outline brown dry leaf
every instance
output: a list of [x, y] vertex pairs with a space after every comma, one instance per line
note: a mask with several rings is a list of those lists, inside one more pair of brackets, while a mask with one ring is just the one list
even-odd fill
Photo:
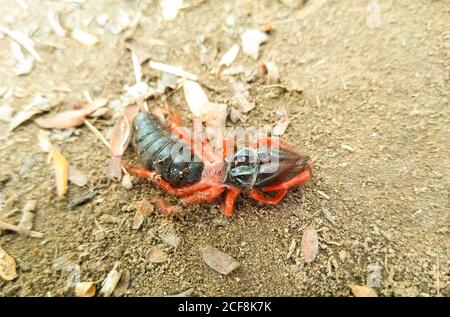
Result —
[[154, 263], [161, 263], [166, 262], [170, 259], [169, 258], [166, 252], [162, 250], [162, 246], [161, 245], [157, 245], [152, 247], [148, 250], [148, 251], [146, 255], [146, 259], [151, 262]]
[[202, 256], [205, 263], [216, 271], [221, 274], [226, 275], [230, 273], [240, 266], [239, 262], [238, 262], [230, 256], [211, 246], [207, 246], [201, 250]]
[[301, 246], [301, 250], [303, 257], [305, 263], [310, 263], [314, 261], [318, 254], [319, 248], [319, 240], [318, 235], [315, 229], [311, 227], [308, 227], [304, 232], [302, 237]]
[[288, 115], [286, 109], [282, 109], [283, 116], [282, 117], [276, 124], [273, 128], [272, 131], [272, 135], [276, 136], [280, 136], [284, 134], [290, 122], [289, 116]]
[[59, 113], [52, 117], [48, 118], [41, 119], [37, 119], [36, 122], [40, 127], [45, 128], [52, 129], [50, 128], [61, 129], [73, 128], [83, 124], [86, 116], [87, 116], [98, 109], [105, 105], [101, 103], [95, 103], [91, 105], [79, 110], [74, 110], [66, 111]]
[[84, 173], [72, 166], [69, 166], [69, 175], [68, 177], [71, 182], [77, 186], [82, 187], [86, 185], [88, 183], [89, 179]]
[[48, 111], [58, 103], [50, 101], [48, 96], [39, 94], [34, 97], [30, 103], [25, 106], [22, 110], [18, 112], [10, 122], [9, 126], [9, 130], [11, 131], [35, 115], [44, 112]]
[[96, 291], [96, 284], [93, 282], [78, 282], [75, 287], [75, 295], [78, 297], [92, 297], [95, 295]]
[[51, 153], [52, 153], [52, 157], [54, 164], [55, 173], [56, 179], [57, 192], [58, 196], [65, 196], [63, 195], [67, 192], [68, 186], [68, 180], [69, 168], [67, 160], [64, 157], [57, 149], [53, 149]]
[[0, 277], [6, 281], [10, 281], [16, 278], [17, 277], [16, 268], [16, 264], [14, 259], [0, 246]]
[[137, 41], [133, 38], [127, 38], [124, 40], [125, 46], [125, 47], [135, 54], [137, 56], [138, 60], [141, 64], [150, 59], [151, 55], [150, 53], [150, 49], [148, 48], [144, 45]]
[[89, 113], [89, 117], [101, 117], [108, 113], [109, 109], [105, 107], [101, 107], [103, 108], [100, 108], [96, 110], [90, 114]]
[[369, 287], [365, 286], [361, 286], [353, 284], [348, 284], [348, 286], [351, 290], [354, 296], [357, 297], [378, 297], [378, 296], [375, 290]]
[[114, 178], [118, 180], [120, 180], [122, 176], [122, 168], [121, 157], [112, 157], [109, 161], [109, 162], [106, 169], [106, 175], [110, 178]]
[[113, 129], [110, 137], [111, 155], [114, 157], [121, 157], [125, 151], [128, 145], [130, 140], [131, 130], [131, 125], [127, 119], [123, 114], [117, 121]]

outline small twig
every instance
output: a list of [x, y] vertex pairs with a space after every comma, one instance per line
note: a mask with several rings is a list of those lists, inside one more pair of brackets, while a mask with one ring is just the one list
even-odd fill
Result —
[[94, 126], [86, 119], [85, 118], [84, 122], [86, 125], [97, 137], [108, 149], [111, 149], [111, 147], [109, 143], [95, 126]]
[[[10, 224], [6, 222], [0, 221], [0, 230], [8, 230], [13, 231], [19, 233], [21, 232], [21, 228], [18, 226]], [[32, 229], [29, 233], [29, 237], [30, 236], [34, 238], [43, 238], [44, 234], [36, 231], [32, 231]]]

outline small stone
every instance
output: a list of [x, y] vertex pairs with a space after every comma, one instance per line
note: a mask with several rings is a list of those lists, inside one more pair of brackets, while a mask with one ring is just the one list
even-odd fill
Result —
[[22, 261], [18, 261], [19, 269], [23, 272], [27, 272], [31, 271], [31, 265], [27, 263]]
[[379, 288], [381, 287], [382, 273], [382, 267], [376, 263], [372, 263], [367, 266], [367, 271], [368, 271], [366, 284], [368, 287], [375, 288]]

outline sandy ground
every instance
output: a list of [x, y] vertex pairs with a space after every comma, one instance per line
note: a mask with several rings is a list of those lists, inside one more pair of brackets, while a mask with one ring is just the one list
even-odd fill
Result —
[[[206, 1], [193, 8], [182, 10], [174, 21], [163, 21], [158, 1], [82, 1], [77, 2], [29, 1], [27, 11], [18, 2], [10, 0], [0, 7], [1, 25], [29, 34], [43, 60], [27, 76], [14, 75], [15, 60], [10, 51], [10, 38], [0, 35], [1, 104], [10, 103], [17, 111], [39, 93], [53, 93], [63, 101], [54, 111], [67, 109], [87, 91], [96, 98], [101, 96], [116, 99], [122, 94], [123, 86], [135, 83], [130, 56], [124, 45], [124, 39], [130, 36], [148, 46], [153, 60], [181, 66], [198, 75], [210, 98], [218, 102], [230, 103], [233, 93], [230, 81], [217, 78], [213, 70], [220, 57], [248, 29], [269, 21], [274, 26], [257, 62], [241, 53], [235, 62], [252, 71], [264, 60], [273, 60], [279, 67], [281, 84], [290, 91], [265, 85], [260, 80], [250, 83], [249, 93], [256, 106], [240, 126], [263, 126], [277, 121], [276, 110], [285, 107], [292, 120], [283, 139], [316, 159], [313, 181], [293, 191], [276, 207], [259, 204], [243, 194], [238, 200], [235, 216], [228, 220], [220, 214], [215, 203], [184, 207], [180, 216], [169, 218], [157, 212], [150, 215], [139, 230], [132, 229], [133, 215], [138, 201], [159, 196], [178, 202], [144, 180], [134, 178], [132, 190], [106, 178], [104, 169], [110, 153], [85, 125], [68, 133], [52, 131], [52, 140], [59, 145], [69, 162], [90, 176], [89, 184], [81, 188], [71, 185], [64, 200], [56, 197], [53, 173], [37, 143], [38, 126], [31, 120], [3, 137], [0, 155], [2, 219], [15, 224], [26, 201], [36, 199], [38, 203], [33, 229], [44, 234], [44, 239], [27, 238], [12, 232], [0, 231], [0, 245], [16, 260], [18, 277], [8, 282], [0, 280], [0, 296], [71, 296], [75, 293], [69, 282], [78, 276], [83, 281], [101, 282], [116, 263], [129, 283], [116, 296], [158, 296], [178, 293], [191, 288], [196, 296], [350, 296], [349, 283], [372, 286], [380, 296], [450, 296], [449, 276], [450, 252], [449, 223], [450, 133], [450, 8], [447, 1], [374, 1], [379, 7], [366, 1], [330, 1], [304, 19], [297, 19], [299, 9], [293, 9], [277, 1]], [[214, 246], [238, 260], [242, 266], [228, 276], [221, 276], [206, 266], [198, 250], [205, 245]], [[51, 31], [47, 16], [50, 9], [58, 12], [63, 28], [79, 27], [97, 36], [101, 42], [90, 49], [69, 37], [59, 37]], [[300, 242], [304, 229], [311, 225], [319, 232], [320, 248], [318, 258], [310, 264], [303, 263], [298, 246], [288, 260], [287, 255], [293, 240]], [[122, 14], [142, 14], [138, 28], [116, 33]], [[168, 262], [157, 264], [146, 261], [146, 253], [153, 245], [160, 245], [169, 255]], [[191, 121], [182, 93], [177, 92], [168, 98], [185, 122]], [[219, 50], [211, 65], [200, 65], [202, 41]], [[92, 200], [70, 209], [70, 203], [88, 192], [96, 192]], [[154, 87], [158, 73], [144, 68], [145, 79]], [[109, 120], [98, 120], [95, 125], [106, 135], [111, 126]], [[136, 155], [131, 147], [125, 156], [132, 161]], [[105, 12], [110, 17], [105, 26], [99, 25]], [[1, 122], [3, 132], [7, 130], [7, 123]]]

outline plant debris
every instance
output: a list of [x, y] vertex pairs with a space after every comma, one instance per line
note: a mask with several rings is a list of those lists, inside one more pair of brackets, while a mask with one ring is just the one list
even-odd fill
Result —
[[361, 286], [353, 284], [348, 284], [348, 286], [351, 290], [354, 296], [357, 297], [378, 297], [378, 296], [375, 290], [369, 287], [365, 286]]
[[22, 110], [18, 112], [10, 122], [9, 126], [9, 130], [11, 131], [35, 115], [44, 112], [48, 111], [56, 105], [56, 103], [51, 102], [49, 96], [41, 94], [37, 94], [39, 95], [34, 96], [31, 102], [24, 106]]
[[307, 227], [303, 233], [303, 234], [301, 242], [301, 252], [305, 263], [309, 263], [313, 262], [316, 258], [318, 254], [319, 248], [319, 240], [317, 232], [314, 228], [310, 227]]
[[11, 121], [13, 116], [14, 110], [9, 104], [5, 104], [5, 105], [0, 106], [0, 120], [3, 121], [7, 122]]
[[32, 40], [22, 33], [13, 31], [4, 26], [0, 25], [0, 32], [6, 34], [14, 40], [23, 46], [38, 62], [42, 62], [43, 60], [35, 50], [34, 47], [35, 44]]
[[83, 124], [86, 116], [87, 116], [98, 109], [105, 105], [102, 103], [96, 103], [82, 109], [78, 110], [73, 110], [61, 112], [52, 117], [48, 118], [41, 118], [36, 120], [36, 122], [40, 127], [49, 129], [53, 128], [58, 129], [62, 129], [73, 128], [79, 126]]
[[220, 274], [227, 275], [236, 269], [240, 266], [239, 262], [238, 262], [230, 256], [211, 246], [208, 246], [201, 249], [202, 256], [205, 263]]
[[244, 32], [241, 36], [241, 37], [243, 52], [247, 55], [251, 57], [255, 60], [257, 60], [259, 55], [259, 53], [260, 45], [268, 40], [268, 37], [266, 33], [258, 29], [252, 29]]
[[151, 58], [151, 54], [149, 49], [144, 45], [137, 41], [133, 38], [125, 38], [124, 43], [125, 47], [135, 54], [138, 59], [139, 63], [141, 64], [145, 62]]
[[186, 71], [181, 68], [174, 66], [157, 62], [150, 60], [148, 64], [150, 68], [163, 72], [169, 73], [179, 77], [185, 78], [193, 81], [197, 81], [199, 77], [195, 75]]
[[14, 259], [0, 246], [0, 276], [3, 280], [10, 281], [16, 278], [17, 277], [16, 268], [16, 263]]
[[280, 136], [284, 134], [290, 122], [290, 120], [287, 112], [285, 108], [284, 107], [281, 111], [282, 112], [282, 116], [281, 118], [272, 129], [272, 135], [276, 136]]
[[92, 297], [95, 295], [96, 291], [96, 286], [95, 282], [78, 282], [75, 286], [75, 296], [80, 297]]
[[247, 85], [240, 81], [233, 81], [232, 84], [234, 95], [232, 99], [232, 102], [240, 108], [243, 113], [246, 113], [250, 111], [255, 107], [255, 103], [249, 101], [250, 97], [250, 96]]
[[130, 283], [131, 275], [129, 270], [125, 269], [126, 270], [123, 270], [121, 277], [115, 288], [113, 292], [113, 294], [115, 297], [119, 297], [124, 295], [128, 289]]
[[136, 230], [137, 230], [141, 227], [143, 222], [146, 217], [154, 211], [154, 205], [150, 203], [147, 199], [144, 198], [144, 199], [139, 202], [138, 205], [137, 209], [133, 217], [133, 223], [132, 228]]
[[240, 47], [238, 44], [234, 44], [222, 57], [219, 62], [219, 65], [229, 67], [234, 61], [238, 55]]
[[266, 80], [268, 84], [275, 84], [279, 82], [279, 73], [278, 68], [274, 62], [271, 62], [267, 61], [260, 65], [260, 70], [263, 75], [267, 74]]
[[163, 297], [187, 297], [191, 296], [194, 291], [194, 289], [192, 288], [188, 289], [187, 290], [177, 294], [171, 295], [167, 295]]
[[160, 4], [163, 10], [162, 14], [164, 19], [164, 20], [169, 21], [175, 20], [176, 17], [180, 9], [182, 9], [183, 5], [183, 0], [160, 0]]
[[121, 277], [122, 273], [117, 270], [117, 268], [118, 264], [115, 264], [113, 268], [108, 274], [104, 281], [102, 283], [102, 287], [100, 290], [100, 294], [105, 297], [109, 297], [113, 292], [119, 281]]
[[58, 196], [62, 197], [67, 192], [68, 186], [68, 182], [69, 166], [67, 161], [61, 153], [57, 149], [53, 149], [51, 153], [52, 159], [53, 159], [55, 172], [57, 192]]
[[166, 252], [162, 249], [162, 245], [155, 245], [149, 249], [146, 255], [146, 259], [150, 262], [155, 263], [161, 263], [166, 262], [170, 259], [169, 258]]
[[81, 43], [89, 47], [93, 46], [99, 42], [98, 38], [95, 36], [87, 32], [77, 28], [74, 28], [71, 33], [71, 37]]

